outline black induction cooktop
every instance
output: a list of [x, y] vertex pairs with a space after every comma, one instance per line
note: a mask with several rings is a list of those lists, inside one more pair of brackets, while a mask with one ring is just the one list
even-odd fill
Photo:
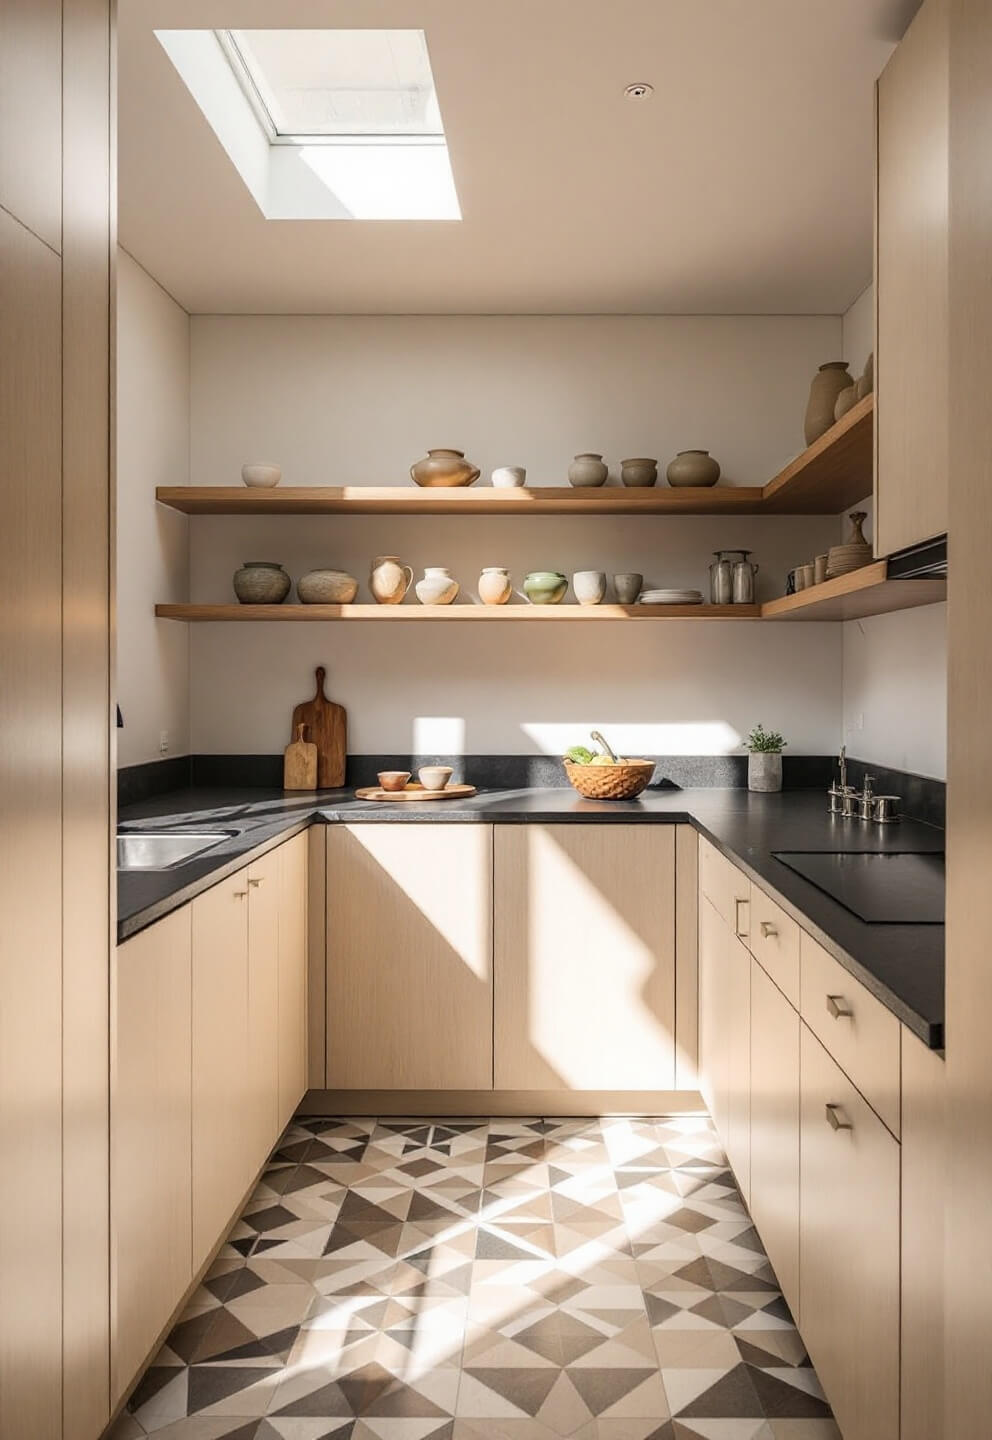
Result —
[[872, 924], [944, 924], [944, 854], [831, 852], [773, 852], [775, 858], [835, 900], [863, 921]]

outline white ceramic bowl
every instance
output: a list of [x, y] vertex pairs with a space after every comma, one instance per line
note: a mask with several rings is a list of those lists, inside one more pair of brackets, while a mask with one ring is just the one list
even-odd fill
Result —
[[526, 470], [522, 467], [500, 467], [492, 471], [492, 485], [497, 488], [510, 488], [524, 486], [526, 479]]
[[241, 472], [242, 479], [245, 485], [251, 488], [273, 488], [279, 484], [282, 474], [281, 467], [273, 464], [256, 463], [243, 465]]
[[451, 767], [441, 766], [423, 766], [418, 771], [418, 779], [426, 790], [443, 790], [447, 785], [453, 772]]

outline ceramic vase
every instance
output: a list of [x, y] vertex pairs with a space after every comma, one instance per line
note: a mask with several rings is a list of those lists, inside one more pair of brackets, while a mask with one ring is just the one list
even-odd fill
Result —
[[568, 587], [567, 577], [559, 572], [533, 572], [524, 577], [523, 590], [532, 604], [557, 604], [563, 599]]
[[421, 580], [417, 582], [415, 588], [418, 599], [425, 605], [447, 605], [453, 602], [459, 591], [459, 586], [446, 567], [427, 567]]
[[297, 593], [302, 604], [348, 604], [353, 601], [358, 589], [358, 580], [345, 572], [329, 569], [320, 569], [309, 572], [297, 581]]
[[715, 485], [720, 478], [721, 468], [718, 462], [705, 450], [689, 450], [680, 452], [669, 464], [666, 473], [669, 485], [678, 488], [696, 487], [705, 488]]
[[504, 604], [509, 600], [512, 593], [512, 587], [509, 569], [501, 567], [487, 567], [482, 570], [478, 583], [478, 595], [485, 605], [496, 606]]
[[369, 579], [369, 587], [374, 599], [380, 604], [397, 604], [401, 603], [413, 579], [413, 572], [410, 566], [405, 565], [395, 556], [382, 556], [374, 558]]
[[628, 487], [640, 488], [655, 486], [657, 479], [657, 460], [648, 458], [634, 458], [621, 461], [621, 482]]
[[238, 600], [243, 604], [280, 604], [285, 600], [291, 588], [292, 580], [280, 564], [273, 562], [248, 561], [233, 575], [233, 587]]
[[492, 485], [497, 488], [511, 488], [524, 486], [526, 479], [526, 468], [516, 466], [505, 466], [494, 469], [492, 473]]
[[782, 788], [782, 752], [751, 752], [748, 757], [748, 790], [759, 792], [779, 792]]
[[464, 452], [447, 448], [436, 448], [428, 451], [427, 457], [415, 463], [411, 468], [411, 476], [416, 484], [423, 487], [457, 487], [471, 485], [480, 475], [480, 470], [465, 459]]
[[856, 385], [851, 385], [842, 390], [837, 397], [834, 412], [834, 420], [839, 420], [856, 404], [859, 397]]
[[596, 605], [602, 602], [606, 589], [606, 576], [604, 572], [589, 571], [575, 572], [572, 578], [573, 591], [577, 600], [580, 605]]
[[601, 454], [588, 452], [576, 455], [568, 468], [568, 477], [572, 486], [578, 488], [597, 487], [605, 484], [609, 468], [603, 463]]
[[846, 362], [836, 361], [821, 365], [811, 384], [810, 393], [805, 416], [804, 429], [806, 444], [811, 445], [833, 425], [836, 403], [840, 392], [853, 385], [854, 381], [849, 373]]

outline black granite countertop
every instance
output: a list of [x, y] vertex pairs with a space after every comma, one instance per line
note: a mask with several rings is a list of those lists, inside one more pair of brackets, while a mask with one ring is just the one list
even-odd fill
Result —
[[122, 809], [118, 820], [123, 829], [205, 828], [227, 832], [227, 838], [204, 855], [171, 870], [118, 873], [118, 939], [126, 939], [309, 824], [372, 821], [379, 823], [690, 823], [762, 887], [925, 1043], [937, 1049], [943, 1045], [944, 982], [944, 926], [867, 924], [774, 858], [774, 851], [833, 851], [942, 853], [945, 832], [910, 820], [888, 828], [830, 817], [821, 791], [787, 791], [769, 796], [738, 789], [657, 789], [629, 802], [586, 801], [569, 788], [484, 791], [466, 800], [402, 805], [355, 801], [352, 791], [335, 790], [295, 797], [279, 790], [184, 790]]

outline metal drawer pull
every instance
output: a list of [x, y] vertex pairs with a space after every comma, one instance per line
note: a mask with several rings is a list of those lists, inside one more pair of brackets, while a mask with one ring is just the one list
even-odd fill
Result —
[[851, 1018], [853, 1014], [844, 997], [840, 995], [828, 995], [826, 997], [826, 1007], [831, 1016], [835, 1019], [842, 1018]]
[[825, 1107], [826, 1118], [833, 1130], [852, 1130], [853, 1126], [851, 1122], [844, 1117], [841, 1107], [832, 1103], [827, 1103]]
[[233, 892], [234, 898], [243, 898], [248, 894], [247, 890], [240, 890]]
[[750, 902], [745, 898], [735, 897], [735, 932], [739, 938], [745, 938], [750, 931], [741, 929], [740, 910], [741, 905], [746, 905]]
[[760, 928], [762, 937], [767, 938], [778, 935], [777, 927], [770, 921], [764, 920], [760, 922]]
[[252, 887], [258, 887], [263, 883], [264, 877], [258, 877], [256, 878], [249, 878], [248, 884]]

